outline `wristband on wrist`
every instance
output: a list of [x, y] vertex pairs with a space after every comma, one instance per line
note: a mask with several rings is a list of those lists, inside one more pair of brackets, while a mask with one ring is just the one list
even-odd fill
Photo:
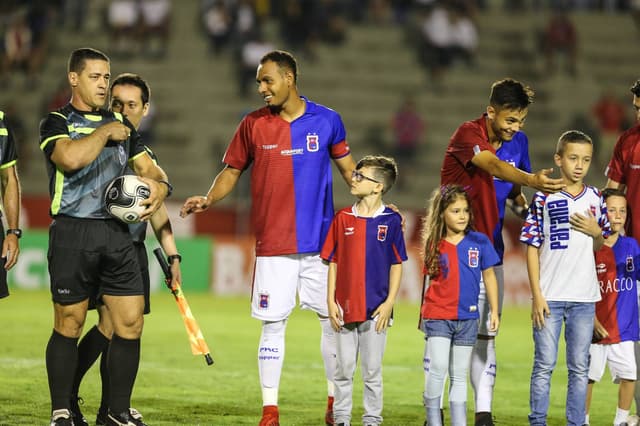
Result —
[[179, 264], [180, 262], [181, 264], [182, 258], [180, 254], [175, 254], [173, 255], [169, 255], [167, 258], [167, 260], [170, 266], [172, 264], [174, 260], [177, 260]]
[[166, 196], [167, 198], [171, 196], [173, 191], [173, 186], [167, 181], [163, 180], [159, 180], [158, 182], [167, 186], [167, 194]]

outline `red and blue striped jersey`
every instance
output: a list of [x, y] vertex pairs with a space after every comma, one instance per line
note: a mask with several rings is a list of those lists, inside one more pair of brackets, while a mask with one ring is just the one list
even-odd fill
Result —
[[391, 265], [406, 261], [407, 257], [400, 215], [383, 205], [373, 217], [358, 217], [354, 206], [342, 209], [336, 215], [332, 223], [321, 253], [322, 258], [337, 265], [336, 288], [336, 301], [343, 310], [343, 319], [345, 323], [361, 322], [369, 319], [377, 307], [387, 299], [389, 291], [389, 277]]
[[640, 249], [637, 242], [633, 238], [620, 235], [615, 244], [611, 247], [604, 245], [595, 253], [597, 275], [602, 299], [596, 303], [596, 315], [599, 321], [610, 335], [599, 341], [600, 344], [611, 344], [626, 341], [640, 341], [638, 301], [638, 289], [637, 280], [640, 279], [640, 274], [636, 265], [640, 265]]
[[463, 186], [469, 195], [474, 216], [476, 230], [486, 235], [493, 241], [494, 234], [499, 226], [499, 215], [494, 184], [493, 176], [475, 165], [471, 161], [476, 154], [487, 150], [495, 154], [495, 150], [489, 141], [485, 115], [475, 120], [465, 122], [455, 131], [451, 138], [445, 154], [441, 170], [441, 185], [456, 184]]
[[483, 271], [499, 263], [500, 259], [488, 237], [483, 233], [472, 231], [467, 234], [458, 244], [454, 245], [443, 239], [439, 242], [440, 258], [440, 270], [438, 275], [430, 278], [429, 287], [425, 293], [421, 311], [422, 318], [429, 319], [462, 320], [479, 318], [478, 303], [481, 275]]
[[223, 162], [234, 169], [245, 170], [251, 165], [252, 224], [256, 235], [256, 256], [267, 256], [319, 252], [334, 214], [333, 201], [331, 159], [341, 158], [350, 154], [343, 123], [338, 113], [328, 108], [305, 99], [306, 109], [302, 116], [289, 123], [266, 107], [248, 114], [241, 122], [225, 154]]

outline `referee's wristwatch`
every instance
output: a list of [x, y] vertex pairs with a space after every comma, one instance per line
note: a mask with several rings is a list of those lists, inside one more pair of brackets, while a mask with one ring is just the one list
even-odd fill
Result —
[[182, 259], [181, 255], [179, 254], [175, 254], [173, 255], [169, 255], [167, 258], [167, 260], [170, 266], [176, 259], [179, 262], [177, 263], [181, 263]]
[[18, 239], [21, 238], [22, 234], [22, 230], [18, 228], [14, 228], [16, 229], [9, 229], [5, 232], [7, 236], [11, 234], [15, 235]]

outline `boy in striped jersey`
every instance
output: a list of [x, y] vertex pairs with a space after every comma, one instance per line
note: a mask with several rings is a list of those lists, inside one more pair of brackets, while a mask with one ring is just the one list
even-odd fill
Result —
[[619, 234], [625, 224], [627, 216], [627, 204], [623, 190], [609, 188], [602, 192], [607, 205], [607, 214], [611, 225], [612, 233], [606, 240], [604, 245], [595, 253], [596, 267], [602, 300], [596, 303], [596, 318], [594, 324], [594, 342], [590, 348], [589, 383], [587, 392], [585, 424], [589, 424], [589, 410], [594, 382], [600, 381], [603, 375], [605, 366], [609, 366], [614, 382], [619, 383], [618, 404], [613, 425], [627, 425], [637, 377], [634, 350], [634, 342], [640, 340], [638, 317], [638, 301], [637, 284], [640, 274], [636, 266], [640, 260], [640, 248], [635, 239]]

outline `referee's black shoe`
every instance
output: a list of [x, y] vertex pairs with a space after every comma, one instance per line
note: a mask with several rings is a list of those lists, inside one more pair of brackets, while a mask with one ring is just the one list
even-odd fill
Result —
[[124, 412], [117, 415], [109, 412], [106, 419], [106, 426], [147, 426], [142, 420], [142, 416], [136, 411], [135, 413], [139, 415], [137, 418], [132, 417], [130, 412]]
[[73, 421], [75, 426], [89, 426], [88, 422], [81, 412], [79, 405], [84, 403], [83, 399], [79, 397], [74, 395], [71, 399], [70, 404], [70, 410]]

